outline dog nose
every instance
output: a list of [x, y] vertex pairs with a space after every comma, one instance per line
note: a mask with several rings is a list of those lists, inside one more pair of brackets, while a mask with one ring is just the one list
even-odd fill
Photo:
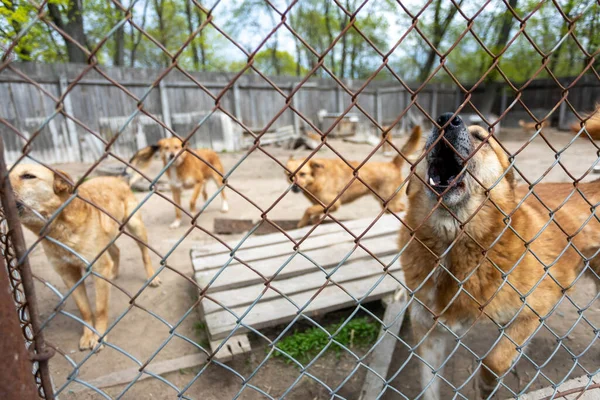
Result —
[[[438, 117], [437, 121], [438, 125], [442, 126], [446, 124], [452, 117], [454, 113], [448, 112], [447, 112]], [[450, 123], [449, 128], [455, 127], [458, 128], [462, 126], [463, 122], [461, 118], [458, 115], [454, 117]]]

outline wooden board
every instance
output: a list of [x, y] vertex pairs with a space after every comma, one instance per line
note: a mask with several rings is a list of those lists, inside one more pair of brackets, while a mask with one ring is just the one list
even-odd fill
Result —
[[[385, 215], [369, 228], [373, 222], [372, 218], [344, 222], [345, 229], [335, 223], [298, 229], [285, 233], [297, 241], [310, 234], [299, 246], [298, 252], [294, 250], [294, 243], [282, 232], [261, 236], [251, 236], [240, 245], [238, 240], [224, 245], [220, 243], [193, 249], [191, 253], [195, 279], [204, 288], [211, 283], [200, 305], [210, 339], [216, 346], [236, 328], [236, 338], [248, 330], [245, 326], [259, 329], [291, 321], [300, 313], [307, 315], [321, 314], [342, 308], [354, 306], [381, 298], [394, 292], [403, 276], [399, 263], [391, 264], [397, 256], [397, 234], [401, 224], [394, 215]], [[361, 236], [360, 243], [366, 250], [356, 245], [355, 236]], [[233, 260], [228, 247], [237, 249]], [[238, 318], [243, 316], [242, 325], [238, 327]]]
[[368, 365], [376, 374], [368, 369], [361, 391], [360, 400], [367, 400], [379, 398], [383, 391], [386, 383], [382, 378], [387, 380], [388, 371], [396, 345], [398, 341], [396, 338], [399, 334], [403, 322], [406, 309], [407, 299], [406, 295], [389, 303], [384, 314], [383, 320], [384, 324], [380, 330], [379, 339], [370, 356]]

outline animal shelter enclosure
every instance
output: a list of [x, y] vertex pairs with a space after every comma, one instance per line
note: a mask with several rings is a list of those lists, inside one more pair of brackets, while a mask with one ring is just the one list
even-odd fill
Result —
[[36, 393], [42, 398], [166, 398], [509, 399], [597, 398], [600, 394], [599, 194], [600, 84], [600, 2], [592, 1], [407, 2], [339, 1], [108, 1], [104, 3], [18, 1], [1, 5], [8, 22], [0, 22], [0, 133], [0, 286], [13, 297], [2, 298], [2, 348], [14, 351], [14, 363], [1, 368], [11, 377], [1, 389], [15, 397]]

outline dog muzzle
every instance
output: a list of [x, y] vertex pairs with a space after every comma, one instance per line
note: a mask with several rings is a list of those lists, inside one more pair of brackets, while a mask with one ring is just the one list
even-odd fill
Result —
[[301, 188], [297, 185], [296, 184], [292, 185], [291, 191], [294, 193], [299, 193], [301, 192]]

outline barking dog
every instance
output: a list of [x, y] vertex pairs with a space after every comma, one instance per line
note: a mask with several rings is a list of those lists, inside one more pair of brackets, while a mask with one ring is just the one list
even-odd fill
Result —
[[[297, 172], [297, 184], [291, 189], [297, 193], [304, 189], [304, 194], [314, 205], [307, 209], [298, 224], [299, 228], [315, 222], [316, 218], [323, 212], [323, 208], [315, 198], [327, 205], [332, 202], [346, 186], [353, 176], [353, 171], [343, 160], [311, 159]], [[404, 181], [401, 169], [404, 163], [404, 159], [401, 155], [397, 155], [392, 162], [368, 162], [359, 169], [359, 176], [383, 199], [389, 199]], [[330, 211], [335, 211], [343, 204], [349, 203], [365, 195], [373, 193], [361, 181], [355, 180], [332, 206]], [[404, 156], [408, 156], [417, 149], [421, 135], [421, 126], [415, 126], [408, 141], [401, 150]], [[388, 209], [393, 212], [398, 212], [404, 209], [400, 192], [389, 202]], [[287, 163], [287, 168], [292, 171], [296, 171], [304, 161], [291, 159]], [[357, 167], [360, 162], [351, 162], [352, 166]]]
[[[181, 190], [194, 188], [190, 203], [190, 213], [195, 213], [197, 199], [201, 191], [205, 202], [208, 197], [206, 189], [206, 179], [212, 179], [219, 186], [222, 179], [221, 175], [225, 172], [219, 157], [213, 150], [207, 149], [186, 150], [179, 154], [182, 149], [182, 143], [180, 139], [173, 137], [159, 140], [156, 145], [150, 146], [139, 151], [131, 158], [130, 163], [142, 170], [147, 169], [155, 153], [159, 151], [164, 167], [176, 157], [177, 157], [171, 166], [166, 171], [175, 204], [175, 219], [170, 228], [178, 228], [181, 224]], [[225, 190], [221, 190], [222, 199], [221, 212], [226, 213], [229, 209]], [[137, 173], [130, 181], [130, 186], [142, 177]], [[187, 153], [191, 151], [195, 152], [198, 156], [207, 161], [210, 166], [195, 156]]]
[[548, 317], [587, 264], [586, 272], [593, 270], [600, 274], [600, 261], [596, 256], [600, 243], [600, 223], [590, 216], [590, 205], [600, 202], [600, 181], [578, 184], [578, 188], [585, 197], [574, 191], [572, 183], [556, 184], [538, 184], [533, 189], [547, 207], [553, 210], [549, 223], [549, 211], [531, 194], [521, 203], [529, 188], [517, 188], [508, 157], [492, 136], [484, 129], [476, 126], [466, 127], [460, 117], [447, 113], [438, 118], [438, 124], [444, 128], [443, 134], [434, 128], [427, 142], [427, 155], [417, 166], [407, 188], [408, 204], [405, 224], [400, 234], [401, 261], [408, 286], [415, 293], [410, 312], [415, 341], [422, 341], [416, 350], [423, 359], [421, 377], [423, 388], [428, 386], [424, 399], [440, 399], [440, 380], [432, 373], [432, 369], [438, 373], [447, 356], [445, 345], [449, 336], [446, 327], [460, 337], [468, 331], [479, 317], [487, 317], [504, 328], [504, 334], [483, 360], [480, 372], [480, 391], [487, 398], [498, 389], [499, 383], [516, 362], [521, 348], [540, 325], [540, 319]]
[[[119, 225], [114, 219], [122, 222], [134, 211], [138, 203], [127, 184], [119, 178], [111, 177], [98, 177], [85, 182], [78, 187], [78, 194], [81, 198], [76, 198], [69, 202], [50, 224], [45, 232], [45, 236], [65, 245], [89, 262], [94, 261], [119, 232]], [[35, 234], [39, 234], [48, 220], [73, 194], [73, 186], [63, 176], [72, 181], [65, 172], [56, 173], [40, 165], [16, 165], [9, 176], [17, 202], [17, 207], [22, 223]], [[84, 282], [77, 286], [72, 295], [84, 321], [101, 335], [106, 331], [108, 321], [110, 282], [95, 276], [96, 302], [96, 311], [94, 316], [89, 303]], [[46, 255], [56, 271], [62, 278], [66, 286], [70, 289], [82, 278], [82, 270], [86, 265], [78, 256], [48, 239], [43, 239], [42, 244]], [[94, 263], [92, 267], [95, 272], [107, 279], [115, 279], [119, 269], [119, 248], [113, 243]], [[144, 243], [148, 241], [146, 230], [141, 218], [142, 213], [138, 212], [127, 221], [126, 226], [130, 232]], [[79, 345], [81, 350], [94, 348], [98, 342], [98, 336], [90, 329], [84, 326]], [[139, 243], [147, 278], [151, 278], [154, 274], [148, 250], [143, 244]], [[156, 286], [160, 284], [160, 280], [157, 276], [149, 285]], [[110, 216], [86, 202], [87, 201], [107, 211]]]

